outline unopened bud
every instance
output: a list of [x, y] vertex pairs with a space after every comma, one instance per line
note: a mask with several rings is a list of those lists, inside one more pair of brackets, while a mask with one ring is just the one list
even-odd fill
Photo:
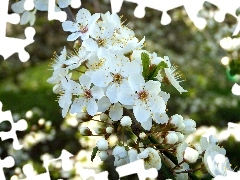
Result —
[[106, 130], [107, 133], [109, 134], [113, 133], [113, 128], [111, 127], [107, 127]]
[[146, 136], [147, 135], [143, 132], [139, 134], [139, 137], [142, 139], [144, 139]]
[[173, 125], [174, 128], [178, 128], [180, 125], [181, 127], [181, 125], [183, 122], [183, 117], [180, 115], [176, 114], [174, 115], [170, 118], [170, 119], [169, 123]]
[[98, 155], [102, 161], [105, 161], [109, 155], [108, 154], [106, 151], [99, 151]]
[[197, 160], [199, 155], [198, 151], [192, 148], [189, 147], [188, 146], [184, 152], [184, 160], [188, 163], [195, 163]]
[[182, 133], [186, 134], [190, 134], [194, 132], [195, 130], [196, 132], [196, 122], [194, 120], [190, 119], [187, 119], [182, 122], [185, 124], [185, 127], [182, 131]]
[[124, 126], [131, 126], [132, 122], [131, 118], [128, 116], [124, 116], [121, 120], [121, 125]]
[[169, 132], [165, 138], [164, 141], [166, 144], [176, 144], [174, 143], [178, 142], [178, 137], [176, 133], [177, 132], [171, 131], [169, 131]]
[[84, 112], [81, 112], [76, 115], [76, 119], [80, 122], [87, 122], [91, 120], [92, 119], [92, 115], [91, 117], [88, 113]]
[[99, 127], [95, 127], [94, 130], [96, 133], [97, 134], [101, 134], [105, 133], [105, 128]]
[[98, 148], [100, 151], [104, 151], [108, 149], [108, 142], [105, 138], [101, 138], [96, 144]]
[[178, 143], [179, 143], [183, 142], [185, 137], [182, 133], [178, 132], [176, 132], [176, 133], [178, 137]]
[[103, 113], [101, 113], [100, 118], [101, 121], [106, 121], [110, 118], [109, 117], [107, 114]]
[[92, 134], [91, 130], [87, 127], [81, 127], [80, 129], [80, 133], [83, 135], [88, 136], [92, 135]]

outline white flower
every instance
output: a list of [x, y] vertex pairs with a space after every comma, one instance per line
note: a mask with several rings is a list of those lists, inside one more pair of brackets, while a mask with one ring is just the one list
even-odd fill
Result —
[[161, 159], [158, 153], [155, 149], [151, 148], [147, 148], [145, 149], [139, 154], [138, 154], [137, 158], [139, 159], [143, 159], [144, 161], [144, 165], [146, 169], [155, 168], [158, 170], [160, 170], [162, 164], [161, 163]]
[[108, 149], [108, 142], [105, 138], [101, 138], [96, 144], [98, 148], [100, 151], [104, 151]]
[[19, 1], [13, 4], [12, 5], [11, 7], [14, 12], [20, 14], [22, 14], [20, 21], [20, 24], [23, 25], [28, 23], [29, 22], [31, 26], [34, 24], [35, 20], [36, 9], [35, 9], [32, 11], [26, 11], [24, 8], [24, 6], [25, 0], [20, 0], [22, 1]]
[[127, 163], [127, 162], [130, 160], [126, 158], [128, 158], [126, 149], [124, 147], [120, 146], [116, 146], [113, 150], [112, 155], [114, 155], [115, 160], [114, 162], [114, 166], [120, 166]]
[[153, 114], [153, 119], [156, 123], [160, 124], [164, 124], [168, 122], [169, 118], [167, 114], [165, 113], [157, 113]]
[[[37, 10], [44, 11], [48, 11], [48, 0], [34, 0], [34, 5]], [[65, 8], [70, 4], [71, 0], [58, 0], [56, 4], [59, 6], [55, 6], [55, 11], [59, 11], [61, 7], [62, 8]]]
[[176, 156], [179, 164], [180, 163], [184, 160], [184, 153], [186, 149], [188, 146], [188, 144], [184, 142], [180, 144], [177, 146], [177, 152]]
[[68, 59], [65, 63], [67, 66], [67, 68], [71, 70], [74, 69], [78, 68], [83, 62], [87, 60], [87, 57], [88, 53], [84, 47], [80, 47], [76, 53], [75, 51], [75, 54], [71, 56], [72, 57]]
[[98, 24], [96, 24], [92, 25], [90, 33], [91, 37], [91, 38], [84, 39], [83, 43], [81, 44], [89, 51], [97, 51], [98, 47], [107, 47], [111, 46], [111, 38], [113, 35], [114, 30], [113, 26], [109, 23], [104, 23], [100, 25]]
[[137, 157], [138, 155], [138, 154], [137, 150], [132, 148], [133, 149], [131, 149], [128, 151], [128, 155], [130, 162], [133, 162], [139, 159]]
[[58, 101], [59, 105], [62, 109], [62, 116], [65, 117], [68, 111], [70, 106], [72, 103], [72, 95], [74, 94], [78, 94], [80, 91], [80, 85], [74, 81], [70, 79], [70, 76], [68, 76], [66, 77], [61, 79], [62, 94], [59, 99]]
[[120, 120], [121, 116], [122, 118], [123, 112], [123, 108], [121, 104], [120, 103], [116, 103], [110, 106], [109, 116], [113, 121], [117, 121]]
[[79, 36], [83, 40], [87, 39], [89, 37], [90, 33], [92, 27], [99, 18], [100, 16], [100, 14], [98, 13], [91, 15], [89, 11], [86, 9], [83, 8], [79, 10], [76, 16], [76, 20], [75, 22], [69, 21], [64, 21], [62, 24], [63, 30], [72, 32], [72, 34], [68, 36], [67, 41], [73, 41], [77, 39]]
[[210, 174], [214, 177], [218, 175], [226, 176], [227, 174], [227, 170], [232, 170], [230, 166], [230, 164], [228, 158], [225, 157], [226, 151], [224, 148], [220, 148], [220, 147], [214, 144], [210, 144], [206, 150], [204, 156], [203, 161], [205, 166]]
[[54, 59], [53, 57], [54, 63], [53, 61], [52, 67], [54, 71], [52, 77], [51, 77], [46, 81], [52, 84], [57, 83], [59, 83], [63, 77], [64, 78], [68, 73], [68, 69], [66, 68], [66, 64], [65, 64], [67, 60], [66, 57], [67, 59], [67, 52], [65, 46], [61, 52], [61, 55], [59, 56], [56, 54], [54, 54]]
[[[181, 164], [179, 168], [176, 170], [174, 171], [176, 172], [180, 172], [189, 170], [189, 165], [186, 163], [182, 163], [184, 164]], [[188, 173], [177, 173], [176, 178], [176, 180], [187, 180], [188, 178]]]
[[164, 56], [164, 61], [167, 63], [168, 67], [169, 68], [164, 68], [166, 75], [171, 84], [181, 93], [183, 92], [187, 92], [187, 90], [185, 90], [181, 87], [179, 83], [182, 81], [177, 80], [182, 77], [178, 74], [180, 73], [175, 72], [176, 68], [175, 66], [172, 66], [169, 60], [168, 56]]
[[122, 121], [120, 121], [122, 126], [131, 126], [132, 122], [131, 118], [129, 116], [125, 116], [120, 120]]
[[88, 113], [89, 114], [93, 116], [97, 113], [98, 107], [96, 100], [96, 99], [100, 99], [102, 98], [104, 94], [103, 89], [96, 86], [91, 87], [91, 84], [90, 77], [84, 74], [82, 75], [81, 75], [79, 79], [80, 85], [80, 92], [78, 93], [79, 97], [74, 100], [72, 105], [71, 106], [70, 113], [79, 113], [82, 109], [86, 108], [86, 109]]
[[216, 138], [212, 135], [211, 134], [208, 138], [208, 139], [205, 137], [201, 137], [200, 141], [200, 145], [199, 154], [200, 154], [208, 148], [211, 144], [216, 145], [217, 141], [218, 142]]
[[240, 177], [240, 171], [236, 172], [235, 172], [231, 170], [226, 170], [226, 174], [227, 172], [226, 176], [218, 175], [214, 178], [212, 179], [215, 180], [220, 180], [233, 179], [231, 180], [235, 179], [239, 179]]
[[156, 81], [149, 81], [145, 83], [145, 82], [142, 76], [138, 74], [131, 74], [128, 79], [129, 85], [132, 88], [126, 88], [119, 93], [119, 100], [122, 104], [127, 105], [133, 105], [133, 111], [136, 118], [140, 123], [145, 122], [151, 117], [153, 113], [164, 113], [166, 108], [166, 106], [164, 100], [159, 96], [160, 88], [160, 82]]

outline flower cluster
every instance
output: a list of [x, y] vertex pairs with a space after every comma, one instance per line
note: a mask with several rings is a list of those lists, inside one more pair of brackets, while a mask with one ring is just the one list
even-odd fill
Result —
[[[30, 11], [25, 9], [24, 6], [26, 0], [20, 0], [14, 4], [13, 3], [11, 9], [12, 7], [13, 12], [20, 14], [22, 14], [21, 16], [20, 23], [21, 25], [26, 24], [29, 22], [31, 26], [35, 23], [35, 19], [36, 19], [35, 15], [37, 10], [40, 11], [48, 11], [48, 0], [33, 0], [34, 6], [35, 7], [31, 10]], [[58, 11], [62, 10], [59, 8], [65, 8], [69, 6], [71, 2], [71, 0], [59, 0], [56, 2], [55, 11]]]
[[[186, 91], [179, 84], [181, 75], [176, 71], [176, 67], [172, 66], [167, 56], [162, 57], [158, 57], [156, 53], [151, 53], [143, 49], [145, 38], [139, 41], [132, 30], [125, 26], [120, 17], [116, 14], [107, 13], [103, 14], [98, 13], [91, 15], [89, 11], [82, 8], [77, 13], [75, 22], [70, 21], [66, 21], [62, 23], [63, 30], [71, 33], [66, 40], [71, 41], [76, 41], [73, 53], [67, 53], [65, 46], [59, 56], [55, 54], [52, 65], [53, 71], [53, 75], [48, 80], [49, 83], [55, 84], [53, 91], [59, 95], [58, 103], [62, 110], [62, 116], [65, 117], [67, 113], [76, 114], [77, 119], [81, 122], [85, 122], [97, 119], [93, 117], [99, 116], [98, 121], [100, 125], [94, 129], [95, 133], [87, 127], [81, 127], [80, 133], [87, 136], [96, 135], [104, 136], [97, 142], [92, 154], [92, 160], [97, 154], [104, 162], [110, 154], [115, 157], [114, 165], [118, 166], [135, 161], [139, 159], [144, 159], [145, 164], [145, 168], [155, 168], [160, 170], [163, 165], [169, 168], [170, 172], [179, 179], [187, 179], [188, 176], [194, 177], [193, 171], [200, 169], [192, 169], [191, 164], [196, 163], [200, 158], [203, 162], [201, 168], [205, 167], [212, 176], [226, 175], [226, 170], [232, 171], [225, 156], [225, 151], [216, 144], [216, 141], [207, 140], [203, 138], [201, 141], [201, 148], [192, 146], [184, 141], [186, 136], [196, 130], [196, 123], [191, 119], [185, 119], [180, 115], [176, 114], [168, 117], [166, 108], [170, 95], [162, 90], [162, 84], [171, 84], [181, 93]], [[118, 138], [118, 143], [111, 147], [108, 145], [108, 139], [111, 134], [116, 134]]]

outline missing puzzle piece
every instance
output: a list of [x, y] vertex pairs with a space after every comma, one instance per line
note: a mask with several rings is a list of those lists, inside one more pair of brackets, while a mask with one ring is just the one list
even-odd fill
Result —
[[41, 174], [36, 174], [32, 165], [30, 164], [28, 164], [24, 165], [22, 169], [24, 174], [25, 174], [26, 178], [21, 180], [51, 180], [50, 177], [49, 166], [50, 164], [59, 160], [63, 161], [62, 162], [62, 168], [64, 171], [68, 171], [72, 169], [73, 165], [72, 166], [72, 161], [70, 159], [73, 155], [67, 151], [63, 149], [60, 156], [58, 158], [49, 160], [44, 160], [44, 162], [43, 164], [46, 170], [46, 172]]
[[3, 171], [3, 168], [10, 168], [14, 166], [15, 162], [13, 158], [14, 157], [9, 156], [5, 158], [3, 159], [4, 160], [0, 159], [0, 179], [2, 180], [6, 180], [5, 175]]
[[11, 130], [7, 132], [0, 132], [0, 137], [2, 141], [9, 139], [13, 139], [13, 148], [16, 150], [20, 150], [22, 147], [22, 145], [20, 145], [16, 132], [17, 131], [22, 131], [26, 130], [28, 125], [27, 124], [26, 120], [22, 119], [16, 122], [13, 121], [13, 119], [12, 114], [10, 110], [2, 112], [2, 103], [0, 100], [0, 123], [4, 121], [6, 121], [10, 122], [11, 126]]
[[16, 24], [19, 22], [20, 18], [21, 17], [17, 14], [8, 14], [8, 8], [9, 0], [5, 0], [1, 2], [0, 11], [0, 18], [1, 16], [0, 23], [0, 41], [2, 45], [0, 49], [0, 55], [1, 55], [6, 59], [12, 55], [17, 52], [21, 61], [24, 62], [28, 60], [30, 56], [29, 55], [25, 50], [25, 47], [30, 44], [34, 42], [33, 38], [35, 34], [35, 29], [31, 27], [27, 27], [25, 30], [25, 33], [26, 39], [20, 39], [16, 38], [6, 37], [6, 23], [8, 22], [12, 24]]

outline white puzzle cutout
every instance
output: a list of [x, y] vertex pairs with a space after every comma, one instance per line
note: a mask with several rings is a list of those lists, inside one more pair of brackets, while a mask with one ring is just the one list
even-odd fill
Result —
[[111, 4], [112, 13], [118, 13], [121, 9], [123, 2], [124, 1], [132, 2], [137, 4], [137, 6], [134, 11], [134, 15], [139, 18], [141, 18], [145, 16], [145, 7], [164, 12], [163, 13], [160, 21], [162, 25], [166, 25], [171, 22], [171, 18], [167, 12], [167, 11], [183, 6], [185, 9], [188, 16], [193, 23], [194, 23], [197, 28], [202, 29], [206, 26], [206, 21], [204, 18], [198, 17], [198, 12], [202, 9], [204, 2], [208, 2], [218, 7], [219, 9], [215, 16], [215, 20], [219, 22], [222, 22], [225, 18], [225, 14], [229, 14], [236, 18], [237, 22], [237, 25], [233, 33], [233, 36], [235, 36], [239, 33], [240, 29], [240, 16], [236, 16], [236, 11], [240, 6], [240, 1], [236, 0], [206, 0], [208, 1], [202, 0], [167, 0], [169, 1], [163, 0], [149, 0], [145, 1], [141, 0], [117, 0], [119, 1], [114, 0], [110, 0]]
[[15, 162], [12, 156], [9, 156], [5, 158], [2, 160], [0, 157], [0, 179], [2, 180], [6, 180], [6, 178], [4, 173], [3, 168], [10, 168], [14, 166]]
[[25, 47], [30, 44], [34, 42], [33, 38], [35, 34], [35, 29], [31, 27], [27, 27], [24, 32], [26, 37], [26, 39], [20, 39], [16, 38], [6, 37], [6, 26], [7, 22], [12, 23], [10, 24], [15, 24], [19, 23], [20, 19], [19, 15], [14, 13], [9, 15], [8, 12], [8, 8], [9, 0], [3, 0], [5, 1], [1, 1], [0, 10], [0, 44], [1, 42], [0, 49], [0, 55], [2, 55], [3, 56], [5, 60], [15, 53], [17, 52], [20, 60], [24, 62], [28, 60], [30, 56], [29, 55], [25, 50]]
[[2, 104], [0, 101], [0, 123], [4, 121], [6, 121], [10, 122], [11, 126], [11, 130], [7, 132], [0, 132], [0, 137], [2, 141], [9, 139], [13, 139], [13, 147], [15, 150], [19, 150], [24, 146], [20, 144], [20, 143], [17, 136], [16, 131], [22, 131], [26, 130], [28, 125], [27, 124], [26, 120], [22, 119], [16, 122], [13, 121], [13, 119], [12, 114], [10, 110], [2, 112]]
[[50, 178], [49, 165], [54, 162], [60, 160], [61, 160], [62, 164], [62, 168], [64, 171], [68, 171], [72, 169], [73, 167], [73, 162], [69, 159], [74, 155], [63, 149], [60, 156], [58, 158], [50, 160], [45, 160], [43, 164], [44, 168], [45, 166], [46, 172], [44, 173], [35, 175], [34, 170], [31, 164], [27, 164], [23, 166], [23, 173], [25, 174], [26, 178], [21, 180], [51, 180]]

